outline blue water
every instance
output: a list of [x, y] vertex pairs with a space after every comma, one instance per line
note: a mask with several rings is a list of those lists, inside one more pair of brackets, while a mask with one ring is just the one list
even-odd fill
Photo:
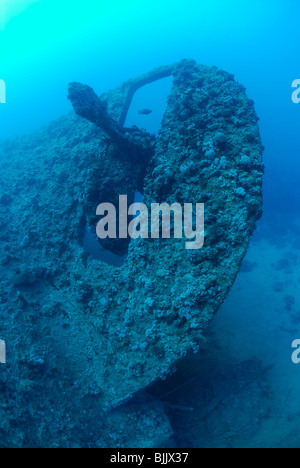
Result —
[[[153, 0], [136, 1], [68, 0], [0, 0], [0, 20], [1, 55], [0, 78], [6, 81], [7, 103], [0, 106], [0, 139], [4, 140], [28, 133], [71, 111], [72, 107], [67, 98], [68, 82], [76, 81], [88, 84], [99, 94], [115, 87], [132, 77], [138, 76], [156, 67], [189, 58], [209, 66], [215, 65], [235, 75], [236, 79], [246, 87], [248, 96], [253, 99], [259, 116], [262, 141], [265, 147], [264, 158], [266, 173], [264, 181], [264, 217], [257, 235], [257, 242], [264, 237], [264, 248], [269, 249], [266, 262], [271, 270], [257, 271], [256, 278], [263, 282], [266, 275], [273, 273], [271, 245], [280, 245], [280, 235], [285, 236], [287, 230], [294, 234], [297, 242], [300, 195], [299, 175], [300, 171], [300, 105], [295, 105], [291, 100], [293, 80], [300, 78], [299, 33], [300, 3], [295, 0], [184, 0], [163, 1]], [[128, 115], [128, 125], [135, 124], [157, 134], [162, 119], [169, 84], [168, 80], [136, 97]], [[252, 353], [250, 343], [244, 359], [256, 357], [254, 340]], [[154, 112], [149, 116], [137, 115], [140, 108], [149, 108]], [[233, 304], [243, 300], [235, 288], [231, 300]], [[263, 310], [267, 310], [267, 301], [263, 291], [259, 301]], [[259, 256], [254, 247], [249, 254], [254, 263]], [[290, 365], [288, 359], [280, 361], [283, 368]], [[284, 349], [289, 356], [289, 340]], [[292, 271], [298, 280], [297, 266]], [[299, 338], [296, 327], [293, 337]], [[296, 380], [294, 367], [291, 372]], [[292, 247], [288, 254], [294, 255]], [[274, 342], [269, 345], [271, 352]], [[279, 328], [282, 319], [277, 322]]]
[[[291, 100], [291, 82], [299, 76], [298, 43], [298, 22], [300, 6], [297, 1], [270, 0], [236, 1], [213, 0], [209, 2], [199, 0], [163, 2], [115, 1], [107, 2], [88, 0], [84, 2], [66, 0], [62, 2], [55, 0], [24, 1], [24, 10], [20, 12], [15, 5], [22, 4], [22, 0], [1, 0], [7, 10], [7, 19], [2, 26], [1, 37], [1, 78], [7, 82], [7, 105], [1, 107], [1, 139], [31, 131], [72, 109], [67, 99], [67, 85], [71, 80], [90, 84], [99, 93], [111, 88], [132, 77], [137, 76], [157, 66], [172, 63], [187, 57], [207, 65], [216, 65], [234, 74], [237, 80], [245, 85], [249, 96], [255, 101], [257, 112], [261, 119], [260, 127], [266, 151], [264, 156], [267, 168], [265, 183], [265, 206], [271, 209], [294, 210], [298, 206], [299, 194], [297, 179], [300, 142], [298, 137], [299, 109]], [[279, 189], [274, 191], [274, 182]]]

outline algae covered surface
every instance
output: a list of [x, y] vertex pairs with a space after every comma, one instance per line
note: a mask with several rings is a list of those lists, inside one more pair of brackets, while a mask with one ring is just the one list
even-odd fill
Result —
[[[2, 143], [0, 147], [0, 263], [1, 278], [0, 305], [0, 338], [5, 338], [8, 356], [7, 371], [0, 377], [0, 446], [69, 446], [125, 447], [162, 446], [170, 441], [174, 429], [163, 404], [147, 392], [150, 385], [169, 378], [180, 361], [197, 352], [206, 339], [206, 327], [224, 301], [237, 276], [257, 221], [262, 213], [262, 147], [253, 103], [247, 96], [244, 88], [227, 72], [185, 60], [131, 81], [100, 97], [112, 127], [122, 130], [132, 97], [139, 86], [172, 74], [173, 84], [158, 139], [136, 128], [127, 129], [129, 144], [124, 144], [98, 122], [81, 95], [80, 117], [72, 113], [30, 135]], [[96, 233], [96, 207], [102, 202], [117, 203], [119, 195], [126, 194], [132, 203], [138, 190], [143, 194], [143, 202], [150, 207], [151, 203], [205, 203], [205, 244], [201, 250], [187, 251], [182, 239], [147, 239], [104, 241], [100, 247], [116, 255], [127, 256], [121, 266], [110, 265], [91, 256], [84, 247], [85, 230]]]

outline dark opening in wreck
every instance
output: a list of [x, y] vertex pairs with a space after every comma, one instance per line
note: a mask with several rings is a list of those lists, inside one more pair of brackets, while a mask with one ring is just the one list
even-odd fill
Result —
[[[129, 88], [125, 104], [118, 123], [113, 120], [107, 113], [107, 105], [97, 97], [89, 87], [74, 83], [70, 84], [69, 95], [76, 112], [80, 115], [87, 118], [97, 125], [111, 138], [111, 142], [116, 145], [115, 151], [121, 151], [122, 155], [125, 153], [128, 160], [132, 159], [135, 169], [140, 171], [140, 184], [136, 188], [134, 203], [141, 201], [143, 185], [143, 177], [145, 173], [145, 163], [152, 152], [154, 142], [159, 133], [167, 106], [167, 102], [173, 85], [173, 75], [166, 76], [172, 68], [164, 67], [163, 73], [150, 73], [148, 78], [143, 77], [139, 80], [135, 80], [134, 84]], [[129, 240], [115, 242], [109, 239], [105, 242], [99, 240], [95, 233], [95, 224], [91, 225], [87, 222], [82, 240], [82, 244], [85, 250], [96, 259], [113, 266], [122, 266], [128, 254]], [[148, 122], [143, 117], [149, 112], [141, 112], [140, 108], [144, 108], [147, 104], [151, 105], [153, 114], [150, 119], [147, 115]], [[101, 193], [99, 200], [95, 199], [95, 208], [101, 201]], [[139, 141], [139, 137], [146, 138], [150, 142]], [[149, 147], [145, 152], [145, 146]], [[138, 126], [142, 127], [140, 131]]]

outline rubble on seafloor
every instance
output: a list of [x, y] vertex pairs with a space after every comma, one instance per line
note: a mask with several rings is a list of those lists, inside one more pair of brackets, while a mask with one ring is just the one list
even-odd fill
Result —
[[[5, 340], [7, 348], [7, 363], [0, 373], [0, 446], [159, 446], [169, 442], [173, 430], [162, 405], [144, 394], [148, 386], [172, 373], [178, 361], [197, 349], [205, 339], [205, 328], [225, 299], [238, 273], [256, 223], [262, 212], [262, 148], [254, 105], [233, 76], [217, 68], [204, 66], [185, 60], [130, 81], [98, 98], [89, 87], [73, 83], [68, 93], [78, 115], [70, 114], [32, 134], [2, 143], [0, 147], [0, 264], [1, 278], [0, 305], [0, 338]], [[119, 194], [127, 194], [129, 202], [133, 202], [136, 191], [141, 191], [146, 206], [154, 202], [205, 203], [205, 245], [200, 251], [187, 251], [182, 239], [140, 239], [129, 242], [125, 239], [101, 241], [102, 247], [116, 254], [128, 256], [120, 268], [99, 261], [88, 254], [82, 245], [86, 227], [95, 232], [97, 205], [103, 201], [117, 205]], [[124, 130], [125, 118], [135, 91], [140, 87], [167, 76], [173, 76], [173, 85], [158, 139], [135, 127]]]

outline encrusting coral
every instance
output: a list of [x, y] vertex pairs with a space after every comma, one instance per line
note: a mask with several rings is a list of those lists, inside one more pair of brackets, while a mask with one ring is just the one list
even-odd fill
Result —
[[[1, 369], [0, 385], [1, 391], [0, 428], [1, 444], [55, 446], [68, 446], [70, 439], [80, 445], [82, 438], [97, 446], [112, 446], [116, 443], [130, 446], [138, 418], [136, 408], [126, 406], [128, 417], [113, 417], [106, 411], [127, 401], [157, 379], [165, 378], [186, 354], [197, 351], [199, 343], [205, 339], [205, 328], [225, 299], [237, 275], [256, 223], [262, 212], [262, 148], [254, 105], [232, 75], [218, 69], [198, 65], [192, 61], [183, 61], [131, 81], [98, 98], [90, 88], [73, 84], [70, 88], [70, 96], [77, 112], [93, 122], [71, 114], [31, 135], [1, 144], [0, 156], [0, 268], [1, 272], [0, 337], [5, 339], [9, 352], [8, 371]], [[113, 252], [128, 255], [122, 267], [112, 267], [89, 256], [82, 244], [86, 226], [95, 231], [97, 205], [104, 201], [117, 205], [119, 194], [127, 194], [129, 203], [133, 202], [137, 189], [144, 194], [144, 202], [148, 207], [152, 202], [205, 203], [206, 244], [200, 251], [186, 251], [184, 240], [165, 239], [109, 240], [104, 246]], [[122, 130], [133, 94], [138, 87], [168, 75], [173, 75], [174, 83], [157, 141], [138, 129]], [[145, 413], [152, 414], [152, 423], [145, 432], [145, 438], [156, 440], [155, 433], [168, 438], [170, 428], [162, 411], [146, 402]], [[98, 105], [97, 113], [91, 116], [91, 107]], [[136, 163], [141, 152], [145, 152], [140, 165]], [[87, 93], [90, 97], [89, 105], [84, 101]]]

